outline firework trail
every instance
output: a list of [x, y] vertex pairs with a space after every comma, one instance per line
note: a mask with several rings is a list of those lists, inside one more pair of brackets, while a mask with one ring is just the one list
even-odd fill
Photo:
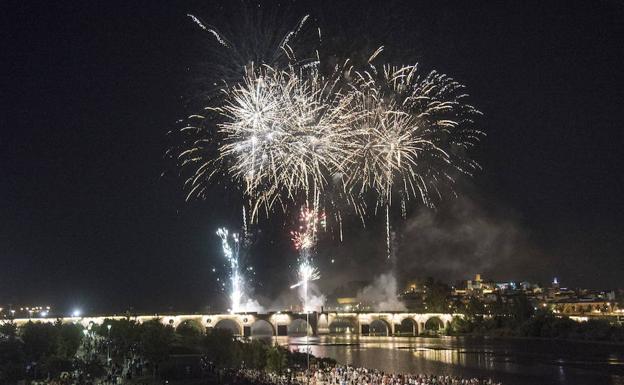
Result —
[[312, 255], [317, 238], [317, 233], [319, 226], [325, 227], [325, 213], [318, 214], [315, 210], [304, 207], [300, 211], [299, 226], [298, 231], [291, 232], [292, 240], [295, 247], [299, 252], [297, 274], [299, 281], [289, 288], [301, 288], [300, 292], [303, 302], [303, 311], [308, 312], [313, 310], [310, 305], [309, 290], [309, 282], [320, 279], [320, 273], [318, 269], [313, 266]]
[[311, 27], [308, 14], [299, 19], [294, 18], [288, 6], [272, 7], [262, 7], [250, 2], [242, 1], [231, 7], [225, 6], [216, 11], [211, 20], [236, 19], [235, 27], [226, 25], [218, 28], [192, 14], [186, 14], [194, 24], [206, 33], [207, 38], [202, 40], [202, 50], [196, 53], [202, 62], [196, 67], [200, 75], [196, 85], [199, 92], [195, 92], [194, 98], [213, 100], [222, 98], [221, 89], [239, 84], [252, 66], [268, 65], [277, 68], [285, 68], [292, 63], [306, 65], [316, 60], [314, 54], [316, 46], [316, 31]]
[[320, 279], [320, 273], [317, 268], [313, 266], [309, 260], [308, 261], [304, 261], [299, 264], [297, 273], [300, 281], [290, 287], [291, 289], [301, 287], [300, 293], [303, 300], [303, 311], [306, 313], [314, 311], [310, 303], [309, 294], [309, 282], [314, 281]]
[[249, 237], [248, 229], [247, 218], [246, 209], [244, 205], [243, 206], [242, 210], [242, 214], [243, 230], [244, 238], [246, 241]]
[[230, 234], [226, 228], [219, 228], [216, 233], [221, 239], [224, 256], [229, 264], [230, 272], [230, 292], [229, 296], [231, 306], [230, 311], [234, 313], [244, 311], [241, 305], [241, 301], [244, 295], [244, 278], [240, 270], [239, 252], [240, 246], [240, 241], [237, 233]]

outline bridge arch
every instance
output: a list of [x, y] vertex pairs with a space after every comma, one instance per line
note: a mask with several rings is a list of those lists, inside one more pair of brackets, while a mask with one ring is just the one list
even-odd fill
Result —
[[243, 329], [241, 325], [236, 320], [229, 318], [223, 318], [218, 321], [214, 324], [214, 328], [217, 329], [221, 329], [230, 331], [233, 335], [238, 336], [242, 335], [243, 333]]
[[392, 328], [390, 324], [386, 320], [380, 319], [375, 319], [370, 322], [369, 328], [369, 336], [388, 336], [392, 334]]
[[400, 322], [395, 328], [395, 334], [403, 336], [417, 336], [419, 333], [419, 326], [417, 321], [409, 317], [404, 317]]
[[292, 320], [288, 326], [288, 335], [297, 336], [305, 336], [307, 332], [311, 335], [315, 334], [314, 333], [312, 328], [305, 319], [298, 318]]
[[189, 336], [196, 335], [203, 335], [205, 332], [205, 327], [202, 325], [201, 320], [195, 319], [187, 319], [178, 323], [178, 324], [175, 330], [178, 334], [183, 335]]
[[431, 316], [425, 321], [424, 326], [425, 331], [433, 332], [437, 333], [445, 329], [445, 324], [443, 320], [438, 316]]
[[357, 333], [357, 323], [355, 319], [351, 318], [344, 318], [336, 318], [330, 323], [328, 328], [330, 334], [342, 334]]
[[261, 337], [264, 336], [275, 336], [276, 332], [274, 327], [269, 321], [262, 319], [256, 319], [250, 326], [250, 333], [252, 337], [255, 336]]

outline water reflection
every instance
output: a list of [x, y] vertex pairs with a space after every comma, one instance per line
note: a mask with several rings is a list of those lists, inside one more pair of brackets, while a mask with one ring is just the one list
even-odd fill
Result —
[[[353, 335], [349, 336], [327, 336], [310, 338], [310, 350], [313, 355], [336, 358], [340, 363], [369, 367], [394, 372], [429, 373], [492, 378], [507, 385], [560, 384], [601, 384], [624, 385], [624, 347], [615, 345], [604, 345], [559, 341], [507, 340], [480, 338], [460, 338], [452, 337], [430, 338], [408, 337], [368, 337]], [[283, 337], [274, 337], [273, 340], [293, 350], [306, 351], [305, 338]]]

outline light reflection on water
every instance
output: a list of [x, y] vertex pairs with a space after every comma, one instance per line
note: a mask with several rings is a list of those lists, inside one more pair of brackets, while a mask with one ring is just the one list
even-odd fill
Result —
[[[340, 363], [374, 368], [391, 372], [442, 374], [492, 378], [506, 385], [562, 385], [601, 384], [624, 385], [624, 346], [577, 343], [558, 341], [525, 340], [443, 337], [439, 338], [395, 337], [322, 336], [310, 338], [310, 350], [313, 355], [335, 358]], [[277, 337], [275, 341], [294, 350], [305, 351], [305, 337]]]

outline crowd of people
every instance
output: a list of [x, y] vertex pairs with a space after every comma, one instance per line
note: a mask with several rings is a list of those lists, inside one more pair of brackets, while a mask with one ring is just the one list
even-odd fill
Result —
[[232, 383], [242, 385], [502, 385], [490, 379], [468, 378], [446, 375], [404, 374], [394, 374], [372, 369], [338, 365], [332, 368], [320, 369], [309, 372], [290, 372], [280, 375], [254, 370], [241, 370], [235, 373]]

